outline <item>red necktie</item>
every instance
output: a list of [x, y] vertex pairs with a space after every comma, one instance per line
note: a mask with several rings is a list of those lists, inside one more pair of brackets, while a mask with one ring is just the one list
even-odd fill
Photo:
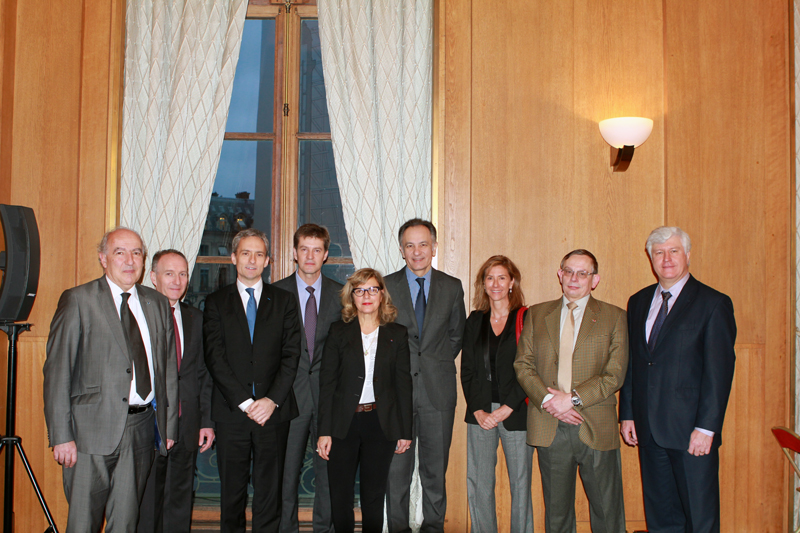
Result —
[[[175, 307], [172, 307], [172, 315], [174, 330], [176, 347], [177, 359], [177, 368], [179, 373], [180, 371], [181, 364], [182, 358], [182, 352], [180, 339], [180, 335], [176, 318], [175, 317]], [[179, 401], [179, 416], [181, 416], [182, 407]]]

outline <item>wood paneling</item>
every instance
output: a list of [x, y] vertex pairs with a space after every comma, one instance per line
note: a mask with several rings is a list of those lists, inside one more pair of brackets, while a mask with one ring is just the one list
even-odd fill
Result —
[[[571, 249], [588, 248], [599, 257], [601, 282], [594, 296], [625, 308], [629, 295], [655, 281], [643, 247], [648, 233], [658, 225], [680, 225], [693, 236], [692, 271], [699, 279], [732, 296], [739, 328], [736, 377], [722, 441], [722, 531], [779, 531], [788, 527], [789, 484], [782, 458], [768, 431], [773, 424], [791, 424], [793, 229], [793, 197], [789, 54], [789, 6], [785, 1], [713, 0], [694, 4], [667, 0], [574, 0], [570, 2], [526, 1], [499, 10], [480, 2], [444, 2], [445, 34], [437, 37], [445, 48], [444, 157], [440, 228], [459, 233], [458, 252], [448, 249], [445, 254], [466, 258], [471, 268], [464, 279], [469, 285], [477, 267], [491, 254], [505, 253], [520, 266], [528, 304], [555, 298], [561, 293], [555, 275], [560, 258]], [[652, 117], [655, 129], [624, 174], [609, 172], [609, 149], [599, 134], [597, 123], [604, 118], [631, 115]], [[637, 450], [622, 446], [628, 529], [645, 528]], [[508, 531], [508, 491], [503, 464], [498, 462], [499, 531]], [[544, 512], [537, 466], [533, 480], [535, 528], [542, 529]], [[580, 489], [576, 505], [580, 531], [588, 529], [588, 505]], [[452, 449], [450, 476], [463, 480], [466, 472], [453, 472], [460, 449]], [[463, 510], [448, 508], [448, 525]], [[450, 484], [450, 495], [465, 489]]]
[[[41, 244], [41, 268], [38, 295], [29, 320], [34, 325], [31, 331], [21, 335], [18, 347], [17, 430], [46, 499], [61, 531], [66, 527], [67, 508], [61, 481], [61, 469], [53, 460], [48, 446], [42, 406], [42, 368], [46, 355], [45, 346], [51, 319], [61, 292], [102, 274], [93, 247], [110, 223], [116, 221], [116, 180], [119, 138], [124, 17], [124, 1], [85, 0], [56, 3], [44, 9], [37, 3], [6, 0], [3, 4], [2, 65], [2, 107], [0, 111], [0, 146], [2, 150], [0, 202], [32, 206], [38, 221]], [[16, 531], [43, 531], [47, 523], [19, 459], [16, 464], [14, 509]], [[6, 369], [5, 346], [0, 364]]]

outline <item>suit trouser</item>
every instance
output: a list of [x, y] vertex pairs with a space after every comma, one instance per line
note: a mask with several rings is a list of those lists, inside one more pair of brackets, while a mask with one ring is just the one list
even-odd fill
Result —
[[289, 422], [260, 426], [248, 420], [243, 422], [216, 422], [216, 439], [218, 466], [221, 488], [221, 531], [244, 533], [246, 524], [247, 487], [250, 477], [252, 453], [252, 483], [254, 490], [252, 502], [252, 533], [277, 532], [280, 524], [282, 478], [289, 427]]
[[[282, 492], [283, 498], [280, 528], [281, 533], [295, 533], [299, 532], [298, 511], [298, 488], [301, 470], [304, 462], [309, 434], [311, 437], [312, 449], [316, 447], [317, 439], [317, 412], [309, 412], [302, 414], [290, 422], [287, 450], [284, 468]], [[328, 486], [328, 463], [314, 452], [313, 459], [315, 482], [315, 492], [313, 508], [313, 533], [327, 533], [332, 531], [330, 492]]]
[[353, 511], [355, 476], [360, 464], [360, 497], [362, 516], [362, 532], [367, 533], [381, 533], [383, 526], [383, 512], [387, 480], [397, 441], [385, 439], [376, 410], [368, 412], [355, 413], [347, 435], [344, 439], [333, 438], [332, 442], [328, 467], [330, 478], [330, 491], [333, 522], [336, 533], [349, 533], [354, 531], [354, 515]]
[[592, 533], [625, 533], [625, 522], [620, 453], [619, 449], [604, 451], [594, 450], [582, 442], [579, 437], [580, 426], [559, 421], [557, 431], [550, 447], [537, 447], [545, 507], [545, 527], [547, 533], [573, 533], [576, 529], [575, 507], [576, 475], [579, 467], [581, 479], [589, 502]]
[[686, 451], [664, 448], [655, 443], [651, 435], [639, 441], [639, 451], [646, 518], [649, 533], [720, 533], [719, 462], [719, 445], [713, 444], [708, 455], [696, 457]]
[[[497, 451], [498, 445], [501, 440], [508, 471], [511, 499], [511, 514], [510, 529], [511, 533], [533, 533], [533, 517], [531, 487], [532, 461], [534, 448], [526, 443], [526, 431], [507, 431], [501, 422], [493, 429], [485, 430], [476, 424], [467, 424], [467, 490], [472, 531], [479, 532], [498, 531], [495, 494]], [[492, 410], [499, 408], [501, 404], [493, 403]]]
[[140, 505], [138, 533], [190, 533], [193, 496], [194, 476], [198, 451], [195, 443], [187, 443], [193, 446], [193, 451], [188, 450], [183, 443], [177, 443], [169, 452], [168, 457], [156, 454]]
[[69, 507], [67, 533], [88, 532], [94, 533], [101, 530], [105, 513], [107, 533], [115, 533], [121, 531], [132, 533], [136, 531], [139, 503], [145, 487], [154, 451], [154, 412], [150, 409], [142, 413], [127, 415], [126, 425], [120, 442], [111, 455], [95, 455], [78, 452], [76, 464], [70, 468], [63, 468], [63, 484]]
[[441, 412], [431, 405], [421, 376], [413, 376], [413, 439], [410, 449], [403, 454], [395, 456], [392, 462], [387, 487], [387, 510], [388, 528], [391, 533], [402, 533], [411, 531], [409, 523], [409, 510], [410, 488], [414, 471], [415, 457], [415, 449], [419, 457], [419, 474], [422, 487], [422, 500], [423, 522], [420, 529], [420, 533], [443, 532], [446, 509], [446, 475], [456, 407]]

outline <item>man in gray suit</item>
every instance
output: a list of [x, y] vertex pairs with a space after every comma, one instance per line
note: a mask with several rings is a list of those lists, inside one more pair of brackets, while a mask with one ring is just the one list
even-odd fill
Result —
[[[415, 218], [403, 223], [398, 234], [402, 254], [407, 267], [386, 277], [386, 286], [398, 311], [397, 322], [408, 328], [414, 405], [412, 448], [418, 445], [419, 473], [421, 479], [423, 520], [420, 532], [443, 531], [446, 508], [445, 479], [454, 420], [457, 395], [455, 359], [460, 352], [465, 321], [464, 294], [461, 281], [430, 267], [437, 248], [436, 229], [430, 222]], [[390, 533], [411, 531], [409, 521], [409, 494], [414, 468], [415, 454], [413, 448], [410, 453], [396, 455], [392, 462], [387, 490], [387, 513]]]
[[141, 277], [146, 253], [140, 236], [128, 228], [118, 228], [107, 233], [98, 246], [99, 260], [106, 274], [101, 278], [63, 292], [52, 320], [44, 369], [44, 408], [49, 440], [56, 461], [63, 466], [63, 484], [69, 507], [67, 530], [100, 532], [105, 514], [107, 531], [135, 531], [139, 506], [153, 457], [154, 419], [162, 438], [159, 450], [163, 456], [173, 446], [178, 429], [177, 399], [177, 368], [174, 362], [175, 342], [172, 318], [168, 299], [156, 291], [136, 284]]
[[[328, 256], [330, 237], [327, 228], [314, 224], [303, 224], [294, 235], [293, 257], [297, 265], [297, 272], [273, 284], [277, 287], [292, 293], [297, 299], [302, 315], [301, 355], [293, 388], [300, 415], [291, 421], [283, 475], [282, 496], [283, 500], [280, 529], [281, 533], [295, 533], [299, 532], [298, 513], [298, 487], [300, 474], [310, 432], [313, 445], [317, 443], [317, 420], [319, 403], [319, 373], [324, 346], [331, 323], [341, 319], [341, 284], [321, 275], [321, 269]], [[316, 452], [313, 456], [315, 479], [315, 490], [313, 520], [313, 532], [324, 533], [332, 531], [331, 506], [326, 463]]]

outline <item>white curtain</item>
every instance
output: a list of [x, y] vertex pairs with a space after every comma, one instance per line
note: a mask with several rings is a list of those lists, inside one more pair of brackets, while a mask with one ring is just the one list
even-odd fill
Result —
[[373, 267], [385, 274], [395, 271], [403, 265], [396, 234], [400, 225], [411, 217], [431, 218], [432, 25], [433, 11], [432, 0], [318, 0], [319, 23], [323, 65], [336, 172], [342, 200], [345, 224], [355, 267]]
[[139, 231], [151, 253], [163, 248], [177, 248], [186, 254], [192, 270], [202, 236], [221, 149], [248, 0], [127, 0], [126, 35], [120, 201], [120, 224]]

